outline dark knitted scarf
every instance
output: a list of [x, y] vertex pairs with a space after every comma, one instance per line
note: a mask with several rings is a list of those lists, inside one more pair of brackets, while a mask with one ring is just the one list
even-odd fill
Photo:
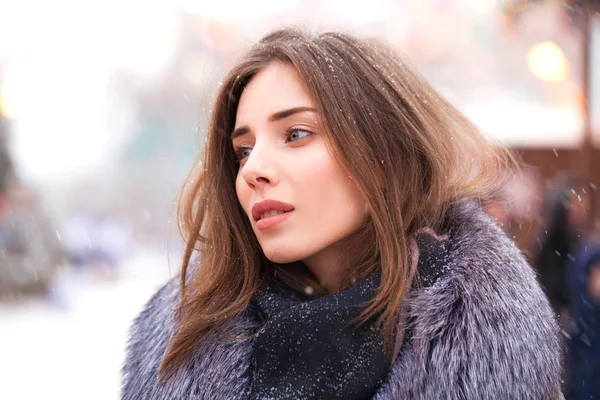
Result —
[[[250, 400], [279, 399], [334, 399], [354, 400], [371, 398], [384, 381], [392, 366], [393, 353], [384, 351], [381, 328], [376, 322], [377, 315], [359, 326], [351, 323], [362, 313], [362, 305], [374, 297], [380, 282], [380, 273], [376, 272], [347, 290], [315, 299], [294, 290], [273, 279], [268, 279], [252, 300], [263, 324], [256, 337], [254, 345], [253, 375]], [[418, 260], [419, 279], [413, 280], [413, 286], [428, 286], [434, 283], [442, 272], [439, 267], [443, 265], [446, 254], [445, 241], [433, 234], [417, 234], [411, 250], [413, 262]]]

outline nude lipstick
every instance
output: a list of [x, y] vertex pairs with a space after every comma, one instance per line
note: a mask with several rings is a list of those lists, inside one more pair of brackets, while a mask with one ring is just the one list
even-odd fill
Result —
[[272, 228], [284, 221], [289, 217], [294, 210], [294, 208], [291, 204], [269, 199], [256, 203], [252, 208], [252, 216], [256, 223], [257, 229], [264, 230]]

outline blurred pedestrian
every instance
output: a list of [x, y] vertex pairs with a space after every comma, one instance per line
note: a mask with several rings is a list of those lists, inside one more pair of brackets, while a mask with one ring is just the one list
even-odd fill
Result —
[[567, 385], [566, 396], [568, 400], [600, 399], [600, 259], [600, 240], [597, 236], [581, 245], [579, 251], [575, 253], [575, 260], [569, 268], [569, 284], [571, 303], [571, 321], [570, 337], [568, 341], [567, 370]]
[[556, 178], [547, 196], [545, 216], [543, 220], [541, 236], [538, 240], [538, 250], [535, 256], [534, 266], [539, 274], [539, 280], [562, 327], [566, 329], [568, 322], [569, 297], [567, 283], [567, 267], [574, 258], [574, 253], [586, 230], [589, 206], [589, 200], [579, 179], [576, 174], [566, 174]]

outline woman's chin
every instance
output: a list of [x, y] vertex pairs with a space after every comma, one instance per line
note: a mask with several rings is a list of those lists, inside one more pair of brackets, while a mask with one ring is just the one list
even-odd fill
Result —
[[278, 264], [284, 264], [291, 263], [299, 260], [298, 259], [293, 257], [280, 254], [277, 254], [272, 256], [267, 256], [268, 259], [272, 262]]
[[304, 258], [302, 255], [296, 252], [287, 251], [271, 250], [263, 249], [263, 251], [268, 260], [274, 263], [279, 264], [286, 264], [295, 262], [300, 260]]

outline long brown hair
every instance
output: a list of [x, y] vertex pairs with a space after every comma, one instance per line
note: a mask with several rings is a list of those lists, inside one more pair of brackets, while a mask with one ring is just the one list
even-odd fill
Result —
[[227, 323], [240, 316], [267, 274], [276, 271], [279, 278], [299, 291], [310, 285], [318, 296], [325, 293], [312, 275], [267, 261], [236, 196], [235, 187], [237, 167], [230, 140], [230, 134], [234, 128], [238, 101], [246, 84], [267, 65], [275, 60], [288, 63], [296, 69], [316, 104], [332, 154], [354, 181], [366, 200], [370, 210], [370, 217], [352, 238], [348, 251], [348, 275], [359, 280], [376, 270], [381, 270], [381, 282], [377, 295], [363, 311], [364, 320], [377, 315], [383, 327], [386, 344], [393, 340], [397, 314], [403, 300], [413, 268], [409, 264], [408, 236], [420, 227], [435, 226], [450, 203], [461, 198], [486, 199], [497, 185], [497, 171], [511, 163], [512, 158], [506, 150], [492, 143], [469, 121], [430, 86], [417, 71], [383, 44], [338, 33], [311, 34], [300, 30], [284, 29], [269, 34], [252, 47], [231, 70], [220, 86], [213, 109], [203, 156], [189, 177], [180, 197], [179, 212], [180, 229], [186, 242], [181, 278], [181, 298], [177, 313], [179, 325], [161, 366], [162, 377], [172, 376], [189, 355], [203, 335], [224, 330]]

